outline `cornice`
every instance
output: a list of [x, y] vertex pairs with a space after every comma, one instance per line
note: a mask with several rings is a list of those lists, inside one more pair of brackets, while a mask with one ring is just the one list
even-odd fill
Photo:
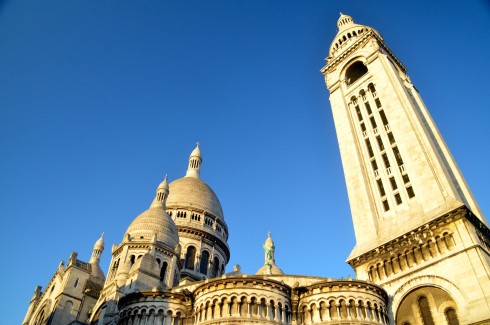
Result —
[[189, 297], [182, 293], [174, 292], [169, 290], [161, 291], [158, 290], [154, 291], [139, 291], [127, 294], [120, 298], [118, 302], [118, 309], [121, 310], [127, 306], [133, 304], [141, 302], [145, 302], [149, 300], [168, 300], [172, 301], [176, 303], [184, 304], [189, 301]]
[[461, 206], [412, 230], [373, 249], [361, 255], [347, 261], [353, 268], [355, 268], [383, 254], [396, 251], [400, 247], [407, 247], [415, 242], [419, 242], [419, 238], [424, 238], [431, 235], [433, 229], [435, 229], [451, 223], [459, 219], [464, 218], [473, 223], [477, 223], [480, 227], [484, 227], [488, 233], [489, 231], [483, 223], [476, 218], [466, 206]]
[[[228, 290], [236, 288], [240, 288], [249, 287], [257, 289], [257, 285], [261, 285], [264, 287], [269, 287], [273, 289], [281, 291], [290, 296], [292, 289], [287, 284], [275, 280], [269, 279], [259, 276], [250, 276], [245, 274], [241, 276], [234, 276], [230, 277], [225, 275], [219, 278], [207, 279], [203, 281], [204, 283], [197, 287], [193, 292], [194, 296], [197, 298], [198, 295], [210, 292], [214, 292], [224, 290]], [[233, 288], [226, 286], [230, 284], [233, 284]], [[220, 284], [224, 286], [224, 288], [219, 288]]]
[[321, 69], [321, 73], [325, 75], [334, 69], [343, 61], [350, 55], [355, 51], [367, 43], [371, 37], [376, 39], [381, 48], [387, 52], [397, 64], [404, 73], [406, 73], [406, 69], [400, 61], [388, 47], [384, 42], [373, 30], [370, 30], [360, 38], [349, 47], [344, 50], [340, 55], [334, 58], [329, 62]]

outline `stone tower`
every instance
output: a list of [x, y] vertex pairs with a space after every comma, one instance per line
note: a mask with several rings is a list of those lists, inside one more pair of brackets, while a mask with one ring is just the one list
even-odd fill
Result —
[[341, 14], [337, 24], [339, 31], [330, 47], [326, 66], [321, 70], [330, 93], [330, 101], [337, 133], [357, 243], [347, 261], [354, 268], [359, 279], [372, 281], [382, 286], [390, 296], [391, 320], [397, 324], [442, 324], [445, 319], [451, 324], [471, 324], [490, 319], [490, 234], [487, 223], [418, 92], [411, 82], [403, 65], [387, 46], [379, 33], [371, 27], [355, 24], [351, 17]]

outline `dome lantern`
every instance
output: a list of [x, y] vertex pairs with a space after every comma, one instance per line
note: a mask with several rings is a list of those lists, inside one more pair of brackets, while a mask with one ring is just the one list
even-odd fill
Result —
[[354, 26], [354, 22], [351, 16], [346, 15], [342, 13], [340, 13], [340, 16], [337, 22], [337, 26], [339, 30], [340, 31], [347, 28], [352, 26], [353, 24]]
[[156, 195], [150, 207], [151, 208], [160, 208], [165, 209], [166, 202], [169, 192], [169, 186], [167, 181], [168, 177], [167, 175], [166, 175], [163, 181], [158, 187], [156, 193]]
[[191, 153], [189, 159], [189, 163], [188, 168], [186, 173], [186, 177], [194, 177], [199, 178], [200, 172], [200, 167], [202, 162], [202, 158], [199, 146], [199, 142], [196, 143], [196, 147]]

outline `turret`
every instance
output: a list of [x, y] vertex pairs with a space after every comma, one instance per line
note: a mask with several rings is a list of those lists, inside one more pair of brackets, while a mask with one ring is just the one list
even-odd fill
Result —
[[100, 267], [100, 259], [104, 249], [104, 233], [102, 233], [101, 237], [97, 240], [94, 246], [91, 258], [90, 257], [89, 264], [90, 264], [92, 269], [91, 274], [93, 276], [103, 282], [105, 279], [104, 273]]
[[151, 208], [160, 208], [165, 209], [166, 201], [168, 197], [169, 192], [169, 188], [167, 180], [168, 176], [166, 175], [163, 181], [158, 187], [156, 191], [156, 195], [150, 207]]
[[200, 167], [202, 162], [202, 158], [199, 146], [199, 141], [196, 145], [196, 147], [192, 152], [189, 158], [189, 163], [188, 168], [186, 173], [186, 177], [194, 177], [199, 178], [200, 171]]

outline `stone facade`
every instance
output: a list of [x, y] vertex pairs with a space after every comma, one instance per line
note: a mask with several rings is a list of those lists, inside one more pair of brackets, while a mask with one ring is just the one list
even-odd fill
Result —
[[371, 27], [355, 24], [351, 17], [342, 14], [337, 24], [339, 31], [330, 48], [327, 64], [322, 70], [328, 88], [344, 169], [357, 243], [347, 261], [356, 271], [356, 278], [338, 279], [285, 274], [274, 261], [275, 246], [270, 233], [264, 244], [264, 264], [255, 275], [242, 274], [238, 265], [231, 273], [224, 273], [229, 260], [228, 229], [218, 196], [200, 178], [202, 157], [199, 145], [191, 152], [186, 176], [168, 184], [166, 179], [158, 186], [152, 205], [131, 222], [119, 245], [113, 245], [110, 265], [106, 278], [98, 265], [104, 246], [103, 238], [97, 240], [89, 263], [84, 263], [73, 253], [66, 268], [62, 262], [44, 292], [37, 286], [22, 325], [111, 324], [132, 325], [243, 324], [395, 324], [406, 325], [429, 324], [490, 324], [490, 232], [487, 223], [414, 86], [406, 74], [406, 69], [385, 44], [380, 34]]

